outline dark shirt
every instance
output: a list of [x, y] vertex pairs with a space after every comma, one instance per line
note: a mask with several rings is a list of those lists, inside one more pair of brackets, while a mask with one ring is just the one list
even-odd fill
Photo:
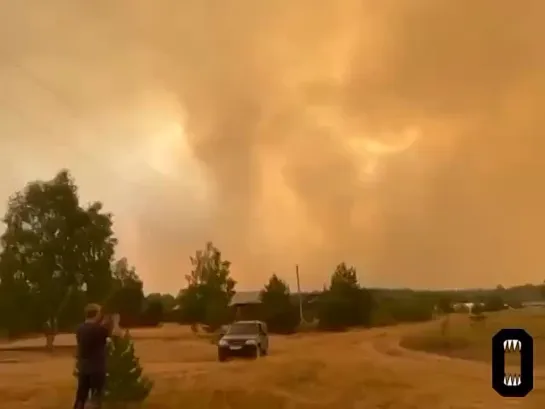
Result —
[[100, 324], [85, 322], [79, 326], [76, 331], [77, 347], [77, 364], [79, 372], [83, 374], [101, 373], [106, 371], [106, 353], [107, 339], [109, 335], [109, 330]]

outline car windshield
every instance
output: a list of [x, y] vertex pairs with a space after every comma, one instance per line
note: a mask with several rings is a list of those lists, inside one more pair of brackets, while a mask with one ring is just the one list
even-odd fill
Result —
[[256, 323], [237, 323], [230, 325], [228, 329], [226, 334], [233, 335], [253, 334], [257, 334], [259, 331], [259, 325]]

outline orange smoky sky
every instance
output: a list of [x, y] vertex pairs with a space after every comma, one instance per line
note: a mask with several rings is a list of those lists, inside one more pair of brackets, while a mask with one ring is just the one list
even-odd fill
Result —
[[100, 200], [113, 212], [120, 244], [117, 256], [128, 256], [145, 282], [147, 291], [176, 292], [184, 283], [191, 254], [211, 239], [233, 263], [233, 274], [242, 289], [259, 288], [273, 271], [284, 277], [293, 287], [293, 265], [300, 263], [303, 289], [320, 288], [337, 263], [345, 261], [357, 267], [364, 285], [429, 288], [457, 288], [540, 282], [545, 278], [543, 235], [545, 228], [545, 23], [545, 2], [500, 0], [282, 0], [268, 1], [246, 0], [0, 0], [0, 196], [6, 198], [30, 179], [52, 177], [59, 168], [70, 168], [80, 187], [83, 201]]

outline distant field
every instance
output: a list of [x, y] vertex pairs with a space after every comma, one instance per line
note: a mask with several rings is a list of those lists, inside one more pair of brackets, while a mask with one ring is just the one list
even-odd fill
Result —
[[[142, 409], [389, 409], [497, 409], [517, 407], [525, 409], [542, 409], [545, 405], [545, 391], [537, 381], [535, 391], [525, 400], [505, 400], [490, 389], [490, 365], [479, 362], [446, 358], [439, 355], [408, 350], [400, 346], [400, 339], [426, 339], [437, 330], [437, 321], [428, 324], [408, 325], [335, 334], [304, 334], [287, 337], [275, 336], [271, 340], [271, 355], [256, 361], [216, 362], [216, 349], [208, 339], [195, 337], [188, 328], [173, 325], [155, 329], [134, 330], [136, 349], [146, 372], [157, 384]], [[1, 349], [0, 354], [11, 363], [0, 363], [0, 408], [58, 409], [71, 407], [74, 388], [72, 373], [74, 361], [69, 353], [48, 354], [38, 351], [44, 340], [23, 340], [9, 346], [16, 350]], [[62, 335], [57, 342], [69, 351], [73, 347], [74, 335]], [[494, 333], [492, 317], [490, 327], [475, 338], [484, 346], [487, 332]], [[538, 325], [540, 317], [524, 317], [532, 327]], [[453, 326], [453, 330], [463, 333], [461, 321]], [[501, 317], [496, 325], [501, 326], [509, 318]]]
[[[448, 356], [487, 362], [491, 362], [491, 339], [501, 328], [524, 328], [534, 339], [535, 360], [536, 366], [545, 366], [545, 308], [527, 308], [519, 310], [510, 310], [487, 314], [487, 319], [482, 324], [478, 323], [471, 324], [467, 314], [452, 314], [449, 318], [448, 328], [443, 336], [441, 332], [441, 322], [439, 321], [419, 333], [408, 335], [402, 339], [401, 345], [408, 348], [440, 354]], [[518, 358], [514, 356], [508, 363], [515, 363]]]

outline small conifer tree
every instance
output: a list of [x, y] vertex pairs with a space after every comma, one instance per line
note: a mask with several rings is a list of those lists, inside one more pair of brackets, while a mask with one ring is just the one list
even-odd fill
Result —
[[107, 375], [104, 401], [127, 402], [140, 402], [146, 399], [151, 391], [153, 384], [151, 380], [143, 375], [143, 370], [139, 362], [139, 358], [135, 356], [135, 351], [133, 341], [128, 331], [125, 332], [123, 336], [110, 339], [108, 346]]
[[[113, 404], [136, 403], [144, 401], [148, 396], [153, 386], [153, 382], [143, 374], [143, 370], [139, 362], [139, 358], [135, 356], [135, 351], [133, 341], [128, 330], [121, 336], [112, 338], [108, 340], [107, 353], [107, 367], [106, 382], [103, 399], [105, 403], [109, 402]], [[77, 369], [74, 374], [77, 375]]]

